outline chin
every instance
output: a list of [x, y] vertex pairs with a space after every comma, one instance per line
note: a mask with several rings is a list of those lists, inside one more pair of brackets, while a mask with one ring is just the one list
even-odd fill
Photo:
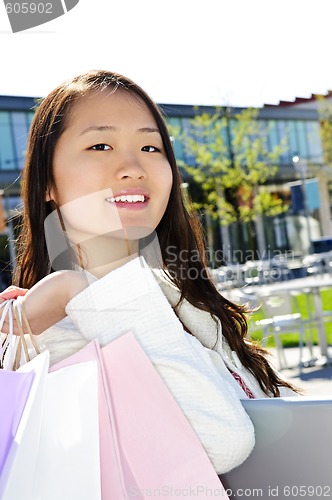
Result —
[[146, 237], [150, 235], [155, 229], [154, 227], [142, 226], [132, 225], [128, 225], [121, 229], [112, 232], [107, 235], [112, 238], [119, 239], [134, 240], [138, 240]]

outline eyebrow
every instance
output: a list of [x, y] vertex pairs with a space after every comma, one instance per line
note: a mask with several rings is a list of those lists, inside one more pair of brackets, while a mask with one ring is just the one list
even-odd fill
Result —
[[[109, 126], [105, 125], [106, 126], [91, 126], [86, 129], [82, 131], [80, 135], [93, 131], [110, 131], [115, 132], [119, 130], [117, 127], [113, 126]], [[138, 133], [156, 133], [160, 134], [160, 132], [158, 128], [144, 127], [137, 130]]]

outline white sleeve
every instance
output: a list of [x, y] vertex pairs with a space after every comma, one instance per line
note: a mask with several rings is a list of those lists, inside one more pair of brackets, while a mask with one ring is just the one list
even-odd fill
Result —
[[102, 346], [128, 331], [132, 331], [196, 432], [218, 474], [225, 473], [243, 462], [254, 447], [254, 431], [252, 423], [242, 406], [238, 395], [230, 383], [218, 372], [208, 352], [196, 338], [186, 333], [160, 288], [151, 271], [143, 265], [141, 259], [136, 259], [90, 285], [67, 304], [66, 311], [88, 342], [96, 337]]

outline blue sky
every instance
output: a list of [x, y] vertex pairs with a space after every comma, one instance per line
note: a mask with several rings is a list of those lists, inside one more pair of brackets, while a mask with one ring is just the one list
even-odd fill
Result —
[[331, 60], [332, 32], [330, 26], [332, 15], [332, 2], [327, 0], [163, 0], [80, 0], [79, 4], [64, 16], [39, 27], [12, 35], [3, 3], [0, 7], [0, 94], [38, 96], [44, 95], [65, 79], [79, 72], [94, 68], [106, 68], [125, 74], [145, 88], [156, 101], [165, 103], [250, 105], [259, 106], [265, 103], [276, 103], [280, 100], [292, 100], [296, 96], [308, 97], [312, 93], [323, 93], [332, 88], [332, 67]]

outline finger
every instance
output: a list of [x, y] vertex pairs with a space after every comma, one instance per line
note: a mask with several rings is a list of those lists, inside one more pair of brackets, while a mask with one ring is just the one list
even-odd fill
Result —
[[0, 301], [2, 302], [5, 300], [18, 298], [16, 297], [20, 296], [24, 296], [28, 291], [28, 289], [17, 287], [10, 287], [0, 293]]

